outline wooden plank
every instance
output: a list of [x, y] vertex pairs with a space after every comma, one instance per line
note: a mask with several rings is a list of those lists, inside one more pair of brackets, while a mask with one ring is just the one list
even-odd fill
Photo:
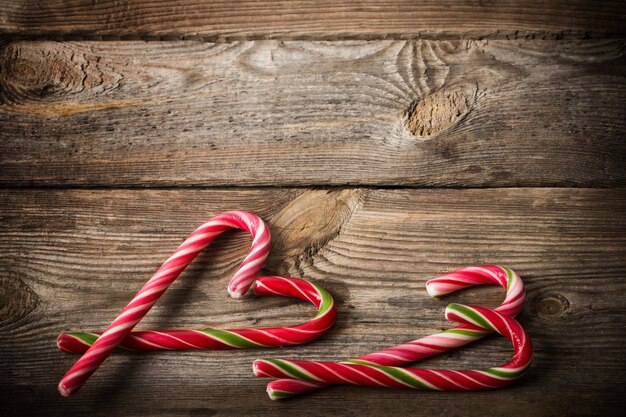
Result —
[[[394, 415], [440, 414], [465, 415], [505, 414], [515, 416], [615, 414], [623, 408], [626, 371], [623, 359], [626, 279], [626, 190], [577, 189], [401, 190], [364, 190], [253, 189], [247, 190], [0, 190], [0, 300], [0, 340], [1, 410], [19, 410], [20, 414], [177, 415], [343, 415], [380, 415], [381, 410], [394, 410]], [[114, 354], [73, 400], [63, 399], [54, 391], [57, 380], [76, 358], [57, 352], [53, 343], [58, 332], [70, 329], [103, 329], [188, 232], [213, 213], [235, 208], [255, 211], [268, 221], [275, 241], [267, 272], [306, 277], [326, 286], [338, 299], [339, 323], [324, 339], [308, 345], [286, 350], [134, 354]], [[329, 359], [341, 359], [412, 339], [450, 326], [443, 318], [443, 306], [451, 300], [495, 306], [503, 296], [497, 288], [476, 289], [442, 300], [431, 300], [424, 290], [425, 280], [454, 268], [479, 263], [502, 263], [520, 272], [529, 294], [520, 320], [534, 338], [536, 360], [526, 380], [506, 390], [468, 394], [402, 391], [338, 386], [297, 400], [274, 403], [265, 398], [265, 380], [253, 377], [249, 367], [254, 358], [271, 356]], [[215, 249], [201, 256], [141, 323], [143, 327], [214, 326], [287, 323], [309, 316], [310, 308], [281, 299], [231, 301], [226, 294], [225, 283], [246, 252], [249, 237], [235, 233], [220, 240]], [[429, 366], [460, 367], [493, 365], [507, 359], [511, 347], [496, 338], [425, 364]]]
[[539, 0], [510, 0], [494, 2], [449, 0], [429, 0], [417, 2], [402, 0], [393, 0], [382, 3], [374, 1], [292, 1], [286, 2], [237, 0], [202, 2], [186, 0], [172, 1], [156, 0], [94, 2], [85, 0], [64, 1], [60, 0], [41, 1], [9, 0], [0, 2], [0, 32], [31, 35], [138, 37], [200, 37], [232, 39], [269, 38], [306, 38], [310, 39], [375, 38], [428, 36], [512, 36], [516, 37], [593, 36], [625, 33], [625, 12], [621, 1], [561, 0], [547, 2]]
[[626, 178], [623, 163], [626, 153], [622, 132], [626, 129], [626, 59], [623, 41], [395, 41], [289, 42], [267, 41], [223, 43], [183, 42], [10, 42], [0, 49], [0, 184], [10, 186], [41, 185], [157, 186], [180, 185], [368, 185], [470, 187], [524, 186], [624, 186]]

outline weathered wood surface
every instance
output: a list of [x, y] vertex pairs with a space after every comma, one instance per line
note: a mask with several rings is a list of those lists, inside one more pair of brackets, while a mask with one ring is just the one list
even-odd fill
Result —
[[225, 43], [181, 42], [6, 42], [0, 46], [0, 184], [7, 186], [52, 185], [124, 186], [329, 185], [483, 187], [506, 186], [621, 186], [625, 185], [626, 69], [623, 40], [559, 41], [486, 40], [418, 41], [345, 41], [341, 42], [259, 41]]
[[[626, 127], [626, 9], [622, 1], [401, 1], [246, 1], [210, 2], [172, 1], [0, 0], [0, 415], [443, 415], [612, 415], [624, 409], [626, 319], [626, 146], [622, 137]], [[61, 330], [102, 330], [182, 239], [207, 216], [227, 209], [248, 209], [267, 219], [275, 239], [266, 272], [310, 278], [329, 288], [339, 303], [339, 323], [325, 338], [309, 345], [285, 350], [135, 354], [115, 354], [74, 399], [63, 399], [54, 390], [58, 379], [76, 358], [56, 351], [55, 338]], [[454, 268], [483, 262], [508, 264], [519, 272], [527, 285], [528, 299], [520, 319], [534, 338], [537, 358], [525, 381], [502, 391], [462, 394], [415, 392], [339, 386], [295, 400], [276, 403], [265, 398], [265, 380], [252, 377], [251, 360], [264, 356], [341, 359], [413, 339], [450, 326], [442, 317], [447, 300], [495, 306], [503, 296], [498, 288], [474, 289], [439, 301], [427, 297], [424, 281]], [[213, 325], [217, 327], [286, 324], [310, 317], [310, 306], [279, 299], [233, 301], [226, 296], [225, 284], [246, 252], [249, 239], [241, 232], [222, 237], [186, 271], [142, 323], [141, 328]], [[487, 366], [507, 360], [511, 349], [503, 339], [495, 338], [424, 364], [445, 367]]]
[[446, 36], [536, 36], [559, 37], [572, 35], [582, 37], [626, 34], [626, 15], [622, 1], [562, 0], [553, 1], [533, 0], [480, 1], [441, 0], [412, 1], [396, 0], [384, 2], [370, 1], [331, 0], [319, 1], [303, 0], [286, 2], [233, 0], [202, 2], [186, 0], [171, 1], [165, 0], [102, 1], [96, 2], [85, 0], [9, 0], [0, 2], [0, 33], [16, 33], [20, 35], [94, 36], [173, 38], [188, 37], [221, 38], [228, 40], [246, 38], [313, 38], [320, 39]]
[[[452, 415], [611, 415], [622, 408], [626, 376], [623, 349], [625, 343], [626, 239], [626, 191], [581, 189], [404, 190], [336, 189], [275, 189], [255, 190], [0, 190], [0, 397], [0, 412], [4, 415], [78, 414], [103, 415]], [[62, 399], [55, 390], [57, 380], [76, 358], [56, 351], [55, 336], [64, 329], [103, 329], [158, 266], [193, 228], [213, 213], [235, 208], [255, 211], [268, 221], [275, 239], [267, 272], [311, 278], [327, 287], [338, 299], [339, 322], [325, 338], [309, 345], [286, 350], [132, 354], [114, 354], [74, 399]], [[457, 300], [495, 307], [503, 295], [497, 288], [476, 289], [440, 301], [429, 298], [424, 289], [425, 280], [454, 268], [484, 262], [508, 264], [522, 275], [529, 297], [520, 319], [535, 340], [536, 361], [524, 382], [500, 391], [465, 394], [418, 392], [339, 386], [297, 400], [274, 403], [265, 397], [265, 379], [253, 378], [250, 367], [253, 358], [272, 356], [327, 359], [339, 359], [410, 340], [450, 326], [442, 317], [446, 301]], [[310, 307], [276, 299], [234, 301], [227, 298], [225, 284], [247, 250], [248, 238], [236, 233], [220, 239], [216, 247], [200, 257], [155, 307], [140, 327], [214, 326], [289, 323], [309, 316]], [[430, 366], [461, 367], [496, 364], [510, 356], [510, 347], [501, 339], [494, 339], [426, 363]]]

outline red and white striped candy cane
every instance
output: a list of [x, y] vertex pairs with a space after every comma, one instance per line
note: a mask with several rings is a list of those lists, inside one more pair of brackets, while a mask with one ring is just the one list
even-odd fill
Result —
[[270, 249], [270, 233], [264, 222], [256, 215], [242, 211], [233, 211], [220, 214], [212, 218], [193, 232], [188, 237], [164, 263], [95, 342], [67, 372], [58, 385], [59, 392], [64, 396], [71, 396], [82, 386], [111, 353], [128, 335], [134, 327], [145, 315], [170, 285], [193, 259], [220, 234], [231, 229], [241, 229], [250, 233], [253, 238], [251, 249], [233, 278], [228, 285], [228, 292], [232, 298], [238, 298], [245, 294], [264, 264]]
[[[506, 316], [515, 317], [521, 311], [525, 297], [525, 290], [521, 279], [514, 271], [504, 266], [492, 265], [479, 265], [456, 270], [428, 281], [426, 287], [429, 294], [434, 297], [445, 295], [466, 288], [477, 285], [490, 284], [498, 285], [504, 288], [506, 292], [505, 300], [494, 310]], [[400, 366], [428, 358], [465, 345], [482, 338], [492, 332], [469, 323], [464, 323], [457, 327], [446, 331], [353, 359], [353, 361], [375, 365], [394, 366]], [[268, 384], [267, 391], [271, 399], [276, 400], [298, 395], [331, 385], [326, 382], [305, 381], [293, 379], [279, 379]]]
[[[241, 349], [275, 347], [283, 347], [307, 343], [318, 338], [333, 326], [336, 316], [336, 310], [333, 298], [325, 289], [302, 279], [273, 276], [265, 276], [257, 279], [254, 284], [254, 291], [256, 296], [268, 296], [277, 295], [301, 299], [310, 302], [318, 308], [318, 314], [312, 319], [296, 326], [224, 330], [211, 328], [191, 329], [133, 331], [120, 343], [119, 348], [136, 351], [211, 349]], [[74, 353], [84, 353], [101, 336], [97, 333], [79, 332], [62, 333], [57, 340], [58, 347], [64, 351]]]
[[318, 383], [323, 382], [360, 385], [447, 391], [466, 391], [496, 389], [510, 384], [521, 378], [531, 364], [533, 355], [530, 337], [516, 320], [489, 309], [456, 304], [450, 304], [446, 309], [446, 319], [468, 324], [492, 332], [496, 332], [507, 338], [514, 346], [514, 356], [509, 362], [497, 367], [472, 370], [439, 370], [385, 366], [356, 361], [345, 363], [274, 359], [259, 359], [254, 362], [253, 367], [255, 375], [263, 377], [290, 378]]

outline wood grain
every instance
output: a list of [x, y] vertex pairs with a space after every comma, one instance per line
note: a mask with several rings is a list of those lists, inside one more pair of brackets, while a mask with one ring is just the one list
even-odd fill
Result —
[[486, 1], [432, 0], [420, 1], [394, 0], [385, 2], [340, 0], [336, 1], [247, 1], [237, 0], [202, 2], [186, 0], [171, 1], [159, 0], [120, 1], [52, 0], [43, 2], [32, 0], [0, 0], [0, 32], [24, 35], [80, 36], [84, 37], [105, 36], [113, 39], [142, 37], [165, 38], [197, 37], [226, 39], [275, 38], [339, 39], [346, 38], [368, 38], [470, 36], [556, 37], [571, 36], [584, 37], [626, 33], [624, 7], [621, 1], [559, 0], [555, 1], [527, 0]]
[[[626, 367], [623, 359], [626, 279], [626, 191], [579, 189], [402, 190], [336, 189], [275, 189], [263, 190], [0, 190], [0, 299], [4, 301], [0, 313], [0, 411], [5, 415], [62, 415], [73, 414], [108, 415], [380, 415], [381, 410], [393, 410], [394, 415], [522, 415], [527, 416], [613, 414], [622, 409]], [[207, 216], [233, 207], [255, 211], [268, 221], [274, 237], [274, 251], [267, 266], [267, 272], [307, 277], [329, 288], [339, 303], [339, 320], [335, 328], [320, 341], [295, 349], [255, 351], [119, 354], [112, 356], [74, 399], [67, 400], [55, 394], [56, 381], [75, 358], [55, 350], [55, 335], [67, 329], [102, 329], [185, 236]], [[521, 273], [529, 295], [520, 319], [534, 338], [537, 359], [524, 382], [500, 391], [464, 394], [336, 387], [296, 400], [276, 403], [266, 399], [263, 380], [253, 377], [249, 366], [254, 358], [268, 356], [339, 359], [395, 344], [448, 327], [443, 317], [443, 306], [452, 299], [495, 307], [503, 295], [497, 288], [476, 289], [442, 300], [429, 299], [424, 289], [425, 280], [457, 267], [486, 262], [506, 264]], [[226, 296], [225, 283], [245, 254], [249, 239], [240, 232], [220, 239], [214, 250], [202, 255], [171, 288], [142, 323], [141, 327], [214, 326], [289, 323], [309, 316], [309, 307], [278, 299], [233, 301]], [[429, 362], [428, 366], [461, 367], [499, 363], [508, 357], [510, 348], [502, 339], [495, 338]]]
[[622, 132], [626, 129], [626, 63], [623, 40], [581, 41], [429, 41], [343, 41], [339, 42], [257, 41], [225, 43], [185, 42], [8, 42], [0, 46], [0, 185], [11, 186], [290, 186], [333, 185], [459, 187], [552, 186], [624, 186], [626, 178], [623, 163], [626, 153]]

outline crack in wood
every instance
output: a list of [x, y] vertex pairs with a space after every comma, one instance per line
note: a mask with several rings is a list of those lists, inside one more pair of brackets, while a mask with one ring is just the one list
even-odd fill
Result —
[[579, 0], [554, 0], [550, 2], [535, 0], [510, 0], [506, 2], [424, 0], [419, 3], [393, 0], [381, 4], [369, 1], [295, 1], [278, 3], [269, 1], [221, 1], [208, 3], [186, 0], [180, 0], [174, 3], [163, 0], [147, 0], [99, 2], [80, 0], [69, 2], [58, 0], [39, 1], [25, 0], [8, 0], [3, 3], [3, 9], [0, 13], [0, 33], [11, 36], [37, 37], [46, 36], [61, 40], [89, 39], [102, 40], [139, 40], [205, 39], [210, 41], [251, 40], [274, 38], [311, 40], [415, 38], [490, 37], [521, 39], [561, 39], [567, 37], [587, 38], [598, 36], [619, 36], [624, 34], [624, 19], [620, 2]]

